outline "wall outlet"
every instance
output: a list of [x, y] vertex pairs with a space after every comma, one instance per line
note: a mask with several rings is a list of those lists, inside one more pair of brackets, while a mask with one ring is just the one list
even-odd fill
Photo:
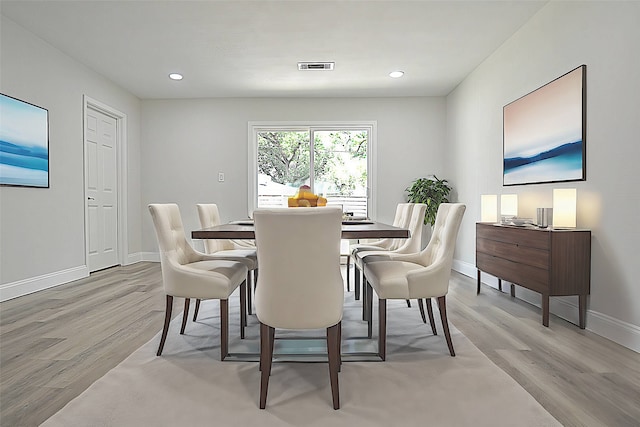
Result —
[[224, 182], [225, 180], [225, 174], [223, 172], [219, 172], [218, 175], [218, 182]]

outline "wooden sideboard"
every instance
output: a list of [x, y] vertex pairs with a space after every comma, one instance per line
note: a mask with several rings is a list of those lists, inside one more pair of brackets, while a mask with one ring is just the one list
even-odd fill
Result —
[[585, 329], [586, 305], [586, 298], [590, 291], [591, 234], [590, 230], [574, 229], [542, 229], [529, 226], [519, 227], [488, 223], [476, 223], [476, 246], [477, 292], [480, 293], [481, 271], [498, 277], [501, 290], [501, 279], [511, 282], [511, 295], [515, 296], [513, 283], [542, 294], [542, 322], [545, 327], [549, 325], [549, 296], [579, 296], [579, 327]]

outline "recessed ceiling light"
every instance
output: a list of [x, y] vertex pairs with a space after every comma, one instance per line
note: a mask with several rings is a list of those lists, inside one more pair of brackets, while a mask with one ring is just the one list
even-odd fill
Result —
[[390, 73], [389, 72], [389, 76], [393, 78], [398, 78], [403, 76], [404, 74], [404, 72], [402, 71], [394, 71]]
[[183, 75], [178, 73], [171, 73], [170, 75], [169, 73], [169, 78], [173, 80], [181, 80], [183, 79]]

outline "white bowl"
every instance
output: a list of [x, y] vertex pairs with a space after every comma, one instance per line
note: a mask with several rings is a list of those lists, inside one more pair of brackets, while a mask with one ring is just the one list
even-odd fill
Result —
[[522, 226], [528, 224], [529, 224], [533, 221], [531, 219], [519, 218], [513, 218], [511, 221], [511, 223], [517, 226]]

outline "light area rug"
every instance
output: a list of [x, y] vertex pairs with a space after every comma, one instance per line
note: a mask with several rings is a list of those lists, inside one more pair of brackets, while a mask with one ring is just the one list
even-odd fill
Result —
[[[416, 304], [409, 309], [404, 301], [388, 301], [388, 359], [384, 362], [344, 362], [339, 376], [341, 409], [333, 410], [327, 363], [274, 363], [270, 379], [267, 408], [261, 411], [258, 406], [260, 377], [257, 362], [219, 361], [219, 314], [217, 301], [204, 301], [197, 322], [189, 321], [185, 335], [179, 335], [181, 315], [172, 322], [162, 357], [155, 357], [160, 335], [145, 344], [44, 423], [45, 427], [66, 426], [223, 426], [423, 426], [556, 426], [560, 424], [514, 380], [495, 365], [452, 325], [452, 337], [457, 357], [450, 357], [436, 308], [437, 337], [432, 335], [430, 326], [422, 323]], [[343, 321], [343, 341], [366, 335], [366, 324], [361, 320], [360, 301], [354, 301], [352, 293], [345, 296], [345, 317]], [[230, 305], [232, 349], [240, 342], [237, 298], [233, 296]], [[249, 319], [246, 341], [257, 340], [259, 333], [258, 323], [254, 314]]]

